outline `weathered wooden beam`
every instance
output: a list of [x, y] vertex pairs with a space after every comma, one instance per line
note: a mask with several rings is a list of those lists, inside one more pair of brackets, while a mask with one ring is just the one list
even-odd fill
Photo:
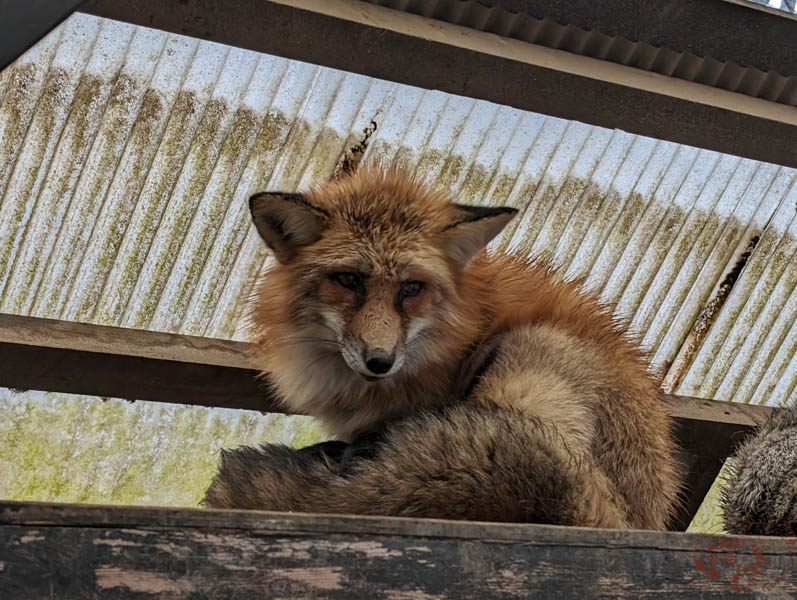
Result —
[[[428, 89], [434, 89], [522, 109], [759, 160], [797, 167], [797, 108], [643, 70], [507, 38], [363, 2], [347, 0], [249, 0], [170, 2], [159, 0], [88, 0], [81, 10], [91, 14]], [[748, 10], [751, 19], [758, 16], [758, 11]]]
[[[285, 412], [251, 366], [251, 345], [246, 343], [36, 318], [0, 314], [0, 386], [16, 388], [166, 402], [256, 410], [264, 412]], [[770, 408], [676, 396], [670, 396], [670, 408], [675, 419], [685, 478], [685, 502], [672, 525], [672, 529], [683, 530], [688, 526], [725, 460], [742, 437], [771, 412]]]
[[796, 539], [570, 528], [540, 525], [490, 524], [387, 518], [367, 518], [231, 511], [59, 505], [0, 502], [0, 598], [14, 599], [106, 597], [121, 598], [383, 598], [612, 598], [688, 597], [715, 598], [744, 597], [767, 593], [774, 597], [796, 597], [797, 586], [791, 561]]
[[28, 389], [129, 399], [248, 409], [266, 412], [282, 412], [269, 393], [266, 383], [258, 379], [247, 358], [251, 348], [249, 344], [222, 340], [4, 314], [0, 314], [0, 385], [23, 390]]

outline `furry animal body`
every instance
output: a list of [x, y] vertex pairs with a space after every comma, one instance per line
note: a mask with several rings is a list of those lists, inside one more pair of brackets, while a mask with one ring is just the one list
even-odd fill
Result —
[[515, 215], [515, 208], [463, 206], [397, 172], [365, 170], [303, 194], [263, 193], [249, 201], [256, 227], [278, 260], [258, 286], [250, 314], [260, 367], [285, 405], [293, 411], [318, 417], [339, 440], [300, 450], [274, 445], [224, 451], [219, 471], [203, 502], [212, 507], [549, 523], [602, 527], [664, 528], [673, 512], [679, 488], [669, 414], [643, 354], [597, 299], [583, 292], [579, 283], [561, 279], [548, 265], [508, 254], [487, 254], [485, 247]]
[[789, 409], [776, 412], [751, 436], [743, 442], [730, 461], [730, 472], [722, 492], [721, 503], [724, 515], [725, 529], [730, 533], [743, 534], [797, 536], [797, 406]]

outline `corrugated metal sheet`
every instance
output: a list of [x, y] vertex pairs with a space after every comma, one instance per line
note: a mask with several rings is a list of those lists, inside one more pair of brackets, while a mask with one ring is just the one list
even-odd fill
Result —
[[373, 121], [376, 125], [365, 159], [403, 166], [452, 190], [461, 201], [513, 205], [522, 213], [497, 245], [554, 259], [572, 277], [582, 276], [629, 320], [662, 369], [675, 360], [698, 315], [754, 236], [762, 238], [681, 382], [680, 392], [758, 402], [785, 402], [793, 394], [794, 374], [795, 248], [797, 197], [794, 170], [377, 80], [77, 14], [3, 74], [0, 140], [5, 151], [0, 178], [0, 311], [222, 337], [237, 337], [238, 316], [253, 275], [261, 268], [266, 254], [249, 224], [245, 200], [254, 189], [303, 187], [329, 178], [341, 156]]
[[[772, 71], [766, 72], [747, 65], [721, 61], [709, 56], [699, 56], [685, 48], [677, 50], [657, 47], [645, 42], [608, 34], [595, 30], [586, 30], [571, 24], [561, 24], [550, 18], [539, 18], [523, 13], [511, 12], [498, 6], [487, 6], [477, 0], [364, 0], [372, 3], [499, 35], [670, 76], [784, 104], [797, 105], [797, 77], [790, 73], [782, 74]], [[794, 3], [790, 0], [751, 0], [756, 4], [777, 8], [790, 15], [794, 13]], [[751, 4], [745, 0], [731, 0], [739, 4]], [[656, 10], [647, 6], [640, 6], [640, 10]]]
[[[494, 246], [552, 258], [570, 277], [582, 276], [631, 323], [665, 374], [674, 362], [684, 369], [668, 379], [676, 392], [747, 402], [779, 404], [796, 401], [797, 365], [797, 171], [444, 94], [386, 82], [77, 14], [0, 75], [0, 311], [5, 312], [226, 338], [242, 338], [238, 319], [254, 275], [263, 267], [266, 254], [249, 221], [246, 198], [255, 190], [304, 187], [328, 179], [343, 155], [376, 123], [365, 160], [401, 165], [452, 191], [460, 201], [517, 206], [522, 213]], [[0, 403], [10, 419], [0, 419], [5, 459], [0, 458], [0, 487], [24, 497], [182, 503], [199, 495], [212, 471], [212, 454], [221, 445], [272, 439], [295, 440], [307, 430], [288, 420], [190, 408], [155, 408], [145, 403], [93, 403], [47, 394], [18, 395], [4, 391]], [[122, 491], [143, 463], [160, 495], [144, 490], [98, 495], [93, 481], [117, 481]], [[93, 469], [90, 456], [105, 462], [94, 480], [37, 493], [42, 481], [69, 481], [74, 472], [57, 465], [75, 460], [75, 469]], [[44, 422], [49, 436], [58, 423], [68, 431], [60, 442], [48, 441], [35, 422]], [[738, 278], [733, 270], [755, 238], [759, 238]], [[185, 465], [200, 452], [205, 469], [199, 476]], [[137, 457], [142, 439], [150, 442], [146, 462]], [[166, 435], [192, 441], [183, 447], [165, 442]], [[168, 492], [176, 477], [191, 491]], [[96, 431], [115, 440], [97, 443]]]
[[[797, 14], [797, 1], [793, 0], [747, 0], [747, 1], [790, 14]], [[740, 0], [731, 0], [735, 2]]]

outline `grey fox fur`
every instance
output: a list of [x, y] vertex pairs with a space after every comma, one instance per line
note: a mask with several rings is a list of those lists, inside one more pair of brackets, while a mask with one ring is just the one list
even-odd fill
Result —
[[724, 515], [725, 530], [730, 533], [743, 534], [797, 536], [797, 406], [788, 409], [777, 411], [747, 439], [740, 446], [730, 461], [730, 470], [722, 491], [721, 504]]

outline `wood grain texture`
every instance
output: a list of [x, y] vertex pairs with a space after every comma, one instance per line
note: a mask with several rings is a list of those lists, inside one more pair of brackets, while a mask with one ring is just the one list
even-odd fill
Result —
[[[0, 386], [16, 388], [166, 402], [256, 410], [263, 412], [284, 412], [263, 379], [258, 379], [251, 360], [252, 347], [247, 343], [10, 315], [0, 315]], [[685, 476], [685, 502], [670, 527], [675, 530], [686, 529], [727, 457], [742, 438], [771, 412], [769, 408], [670, 395], [670, 410], [676, 421], [676, 432], [682, 451], [680, 456]]]
[[250, 360], [251, 345], [239, 342], [13, 315], [0, 314], [0, 385], [21, 390], [35, 390], [198, 405], [239, 408], [267, 412], [283, 412], [268, 391], [267, 383], [260, 379]]
[[[494, 598], [698, 597], [707, 598], [750, 597], [794, 597], [797, 591], [791, 560], [795, 539], [728, 537], [661, 532], [597, 530], [528, 525], [465, 523], [428, 520], [364, 518], [229, 511], [0, 503], [0, 598], [27, 598], [348, 598], [389, 599]], [[712, 578], [697, 566], [706, 555], [726, 556], [721, 540], [738, 540], [737, 565], [766, 557], [760, 580], [737, 595], [733, 589], [733, 569], [727, 568]]]

